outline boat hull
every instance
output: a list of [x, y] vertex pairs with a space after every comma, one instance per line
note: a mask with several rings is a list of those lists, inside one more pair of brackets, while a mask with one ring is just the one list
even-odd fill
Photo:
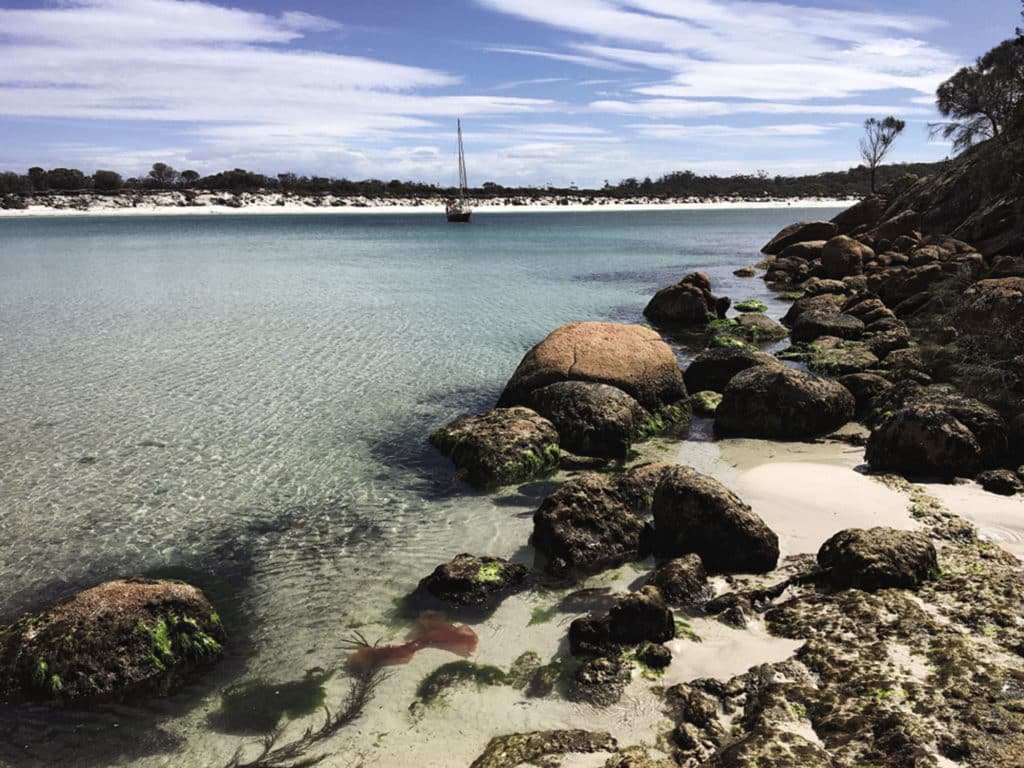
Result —
[[446, 213], [447, 221], [450, 223], [470, 223], [471, 212], [467, 211], [456, 211]]

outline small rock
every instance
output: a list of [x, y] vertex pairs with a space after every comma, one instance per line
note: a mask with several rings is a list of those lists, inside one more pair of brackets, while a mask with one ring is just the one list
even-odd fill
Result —
[[692, 395], [690, 399], [691, 408], [696, 415], [704, 417], [713, 417], [722, 398], [722, 394], [709, 390], [698, 392]]
[[677, 558], [672, 559], [658, 566], [648, 579], [646, 583], [657, 587], [665, 601], [671, 605], [679, 607], [691, 607], [699, 605], [709, 597], [710, 591], [703, 563], [697, 553], [689, 553]]
[[638, 660], [646, 666], [652, 669], [659, 670], [667, 668], [671, 664], [672, 658], [672, 654], [670, 650], [663, 645], [651, 643], [647, 643], [638, 650], [636, 655]]
[[1012, 471], [1003, 469], [984, 471], [974, 478], [986, 491], [999, 495], [1012, 496], [1021, 492], [1024, 488], [1016, 473]]
[[675, 635], [674, 619], [672, 613], [667, 607], [658, 589], [648, 585], [621, 598], [608, 612], [610, 640], [621, 645], [629, 645], [647, 641], [660, 643], [673, 639]]
[[526, 566], [499, 558], [485, 556], [479, 557], [464, 553], [458, 555], [448, 563], [440, 565], [428, 576], [421, 580], [420, 587], [441, 601], [456, 606], [474, 606], [493, 605], [522, 585], [528, 573]]
[[611, 658], [599, 657], [585, 662], [578, 668], [568, 692], [568, 696], [571, 701], [586, 703], [600, 707], [607, 707], [619, 701], [630, 678], [630, 669], [619, 657]]

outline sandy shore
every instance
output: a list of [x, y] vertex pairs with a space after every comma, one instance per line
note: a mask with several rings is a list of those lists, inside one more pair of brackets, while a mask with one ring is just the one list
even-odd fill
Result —
[[[444, 201], [438, 200], [351, 198], [289, 198], [278, 195], [242, 195], [231, 204], [223, 203], [224, 197], [206, 194], [198, 195], [189, 204], [178, 192], [147, 196], [140, 201], [125, 197], [92, 196], [75, 198], [49, 198], [46, 204], [34, 203], [25, 209], [0, 209], [0, 218], [53, 217], [232, 215], [416, 214], [440, 216], [444, 213]], [[641, 198], [626, 200], [595, 199], [585, 203], [577, 198], [562, 198], [551, 196], [523, 202], [510, 202], [507, 198], [475, 202], [473, 207], [476, 214], [539, 212], [548, 211], [563, 212], [663, 210], [712, 210], [806, 208], [834, 208], [848, 206], [851, 200], [814, 198], [754, 200], [721, 198], [702, 200], [687, 198], [660, 200]]]

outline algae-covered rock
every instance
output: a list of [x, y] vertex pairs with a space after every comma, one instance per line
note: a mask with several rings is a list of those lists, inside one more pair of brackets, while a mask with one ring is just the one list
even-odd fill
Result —
[[571, 479], [544, 500], [534, 515], [533, 546], [548, 558], [547, 570], [557, 573], [597, 570], [637, 559], [640, 554], [640, 539], [644, 524], [626, 505], [621, 498], [600, 475], [588, 474]]
[[835, 768], [835, 764], [827, 751], [804, 736], [789, 731], [764, 727], [754, 731], [738, 741], [717, 752], [710, 760], [703, 764], [703, 768]]
[[144, 579], [110, 581], [81, 592], [33, 615], [28, 615], [0, 631], [0, 704], [26, 700], [56, 702], [118, 694], [151, 685], [165, 689], [222, 656], [226, 635], [218, 615], [200, 590], [182, 582]]
[[634, 398], [619, 388], [599, 383], [576, 381], [561, 381], [531, 391], [525, 397], [526, 405], [552, 422], [558, 431], [561, 447], [575, 454], [614, 458], [625, 458], [633, 441], [652, 417]]
[[730, 303], [728, 298], [715, 296], [711, 291], [710, 279], [703, 273], [692, 273], [682, 278], [678, 283], [660, 289], [644, 309], [644, 315], [653, 322], [674, 327], [697, 327], [706, 325], [711, 318], [723, 317]]
[[480, 414], [460, 418], [430, 434], [430, 441], [439, 451], [450, 459], [472, 485], [481, 488], [491, 488], [530, 480], [548, 473], [557, 468], [560, 456], [559, 437], [553, 424], [532, 410], [522, 407], [495, 408]]
[[601, 752], [610, 752], [616, 749], [618, 742], [607, 733], [578, 730], [550, 730], [506, 735], [492, 738], [482, 754], [471, 764], [469, 768], [514, 768], [523, 764], [537, 764], [546, 757]]
[[722, 397], [720, 393], [708, 390], [697, 392], [691, 396], [690, 401], [693, 412], [698, 416], [707, 417], [713, 417], [721, 401]]
[[528, 573], [526, 566], [500, 558], [463, 553], [458, 555], [449, 562], [438, 566], [431, 574], [421, 580], [419, 587], [437, 599], [452, 606], [492, 606], [522, 586]]
[[765, 572], [775, 568], [779, 556], [778, 537], [739, 497], [715, 479], [686, 466], [677, 466], [666, 472], [655, 492], [652, 508], [655, 528], [655, 548], [663, 556], [674, 557], [696, 552], [709, 570], [719, 572]]
[[936, 549], [925, 533], [877, 527], [870, 529], [847, 529], [836, 534], [824, 543], [818, 553], [818, 563], [826, 571], [828, 583], [835, 589], [857, 588], [869, 591], [888, 588], [914, 588], [934, 577], [938, 569]]
[[734, 307], [738, 312], [745, 313], [755, 312], [756, 313], [762, 313], [767, 312], [767, 305], [762, 301], [754, 299], [748, 299], [735, 304]]
[[723, 399], [716, 412], [715, 427], [720, 434], [725, 435], [787, 440], [795, 440], [821, 436], [837, 429], [854, 418], [855, 404], [852, 394], [836, 382], [813, 375], [780, 366], [776, 368], [756, 367], [737, 374], [725, 389]]
[[694, 607], [706, 601], [711, 593], [703, 563], [699, 555], [695, 553], [688, 553], [660, 564], [650, 576], [646, 583], [657, 587], [663, 598], [668, 604], [679, 607]]
[[609, 481], [612, 488], [618, 497], [624, 502], [628, 509], [639, 515], [646, 515], [650, 513], [655, 489], [666, 471], [675, 465], [664, 462], [655, 462], [632, 466]]
[[598, 707], [606, 707], [616, 703], [621, 699], [624, 690], [630, 679], [630, 668], [621, 657], [617, 656], [612, 658], [602, 657], [587, 660], [578, 667], [569, 686], [568, 697], [571, 701], [589, 704]]
[[836, 377], [860, 373], [877, 367], [880, 361], [862, 342], [849, 342], [829, 349], [818, 349], [812, 350], [807, 363], [809, 369], [818, 374]]
[[876, 397], [894, 385], [886, 379], [876, 373], [862, 372], [839, 376], [837, 381], [852, 393], [855, 399], [856, 407], [856, 414], [859, 418], [864, 416], [870, 409]]
[[598, 322], [581, 322], [561, 326], [528, 352], [509, 381], [499, 401], [499, 406], [523, 405], [529, 392], [559, 381], [585, 381], [609, 384], [629, 394], [651, 413], [656, 413], [667, 406], [685, 403], [687, 395], [679, 365], [672, 350], [655, 331], [643, 326]]

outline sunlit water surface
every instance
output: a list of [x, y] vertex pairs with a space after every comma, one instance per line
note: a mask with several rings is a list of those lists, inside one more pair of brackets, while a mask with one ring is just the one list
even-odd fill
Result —
[[[652, 292], [697, 268], [708, 271], [718, 294], [767, 300], [775, 317], [781, 308], [759, 281], [732, 277], [733, 269], [755, 263], [764, 240], [791, 221], [829, 217], [833, 210], [479, 214], [471, 226], [448, 226], [436, 216], [352, 215], [0, 220], [0, 621], [107, 578], [138, 574], [175, 575], [204, 587], [224, 617], [232, 638], [228, 658], [203, 680], [168, 698], [75, 711], [23, 710], [0, 713], [0, 765], [224, 765], [245, 738], [216, 718], [224, 687], [246, 680], [296, 681], [316, 667], [334, 669], [345, 656], [339, 642], [356, 629], [372, 637], [403, 631], [389, 623], [394, 603], [439, 563], [462, 551], [510, 556], [529, 563], [530, 516], [547, 484], [481, 496], [458, 484], [425, 441], [430, 430], [458, 415], [490, 406], [526, 350], [559, 324], [586, 319], [638, 322]], [[327, 765], [460, 764], [427, 736], [402, 738], [416, 723], [407, 710], [419, 675], [451, 657], [434, 650], [390, 679], [353, 736], [331, 740]], [[471, 742], [460, 753], [471, 754], [506, 723], [543, 727], [550, 717], [578, 727], [571, 707], [531, 703], [502, 688], [481, 723], [445, 722], [443, 713], [421, 728]], [[500, 611], [479, 627], [482, 658], [505, 665], [518, 655], [529, 607]], [[327, 685], [332, 701], [346, 690], [343, 673]], [[548, 643], [564, 636], [565, 623], [547, 628]]]

